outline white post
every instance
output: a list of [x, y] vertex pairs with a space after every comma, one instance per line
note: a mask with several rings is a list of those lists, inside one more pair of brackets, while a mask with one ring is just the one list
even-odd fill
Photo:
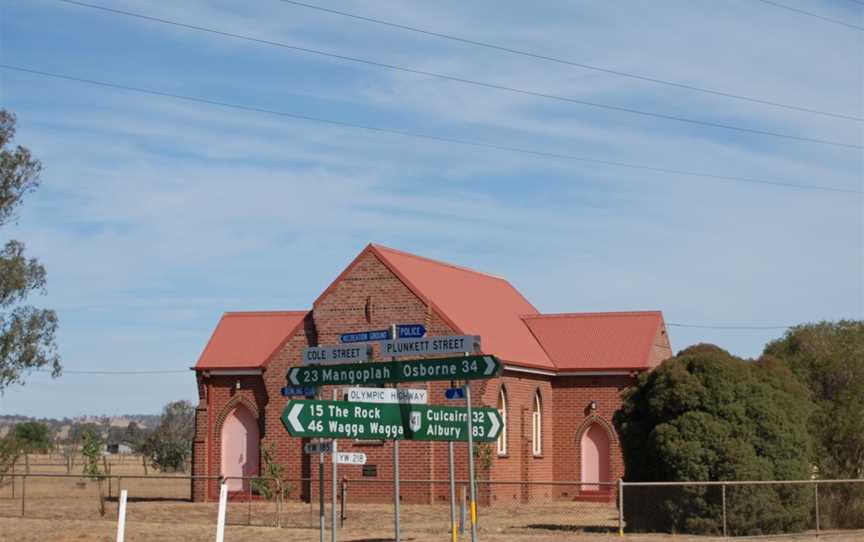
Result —
[[[337, 479], [338, 475], [337, 470], [338, 465], [337, 464], [336, 459], [338, 451], [337, 446], [337, 439], [333, 438], [332, 441], [331, 460], [332, 458], [331, 491], [331, 542], [337, 542], [337, 516], [336, 512], [337, 508]], [[337, 398], [337, 390], [333, 389], [332, 395], [334, 402]]]
[[[399, 456], [399, 440], [394, 438], [393, 445], [393, 470], [394, 492], [394, 542], [401, 542], [400, 504]], [[391, 324], [390, 333], [392, 340], [398, 339], [396, 324]], [[398, 388], [397, 384], [393, 382], [393, 388]], [[395, 361], [397, 357], [392, 357], [391, 360]]]
[[219, 504], [218, 511], [216, 537], [216, 542], [224, 542], [224, 531], [226, 511], [228, 490], [226, 483], [222, 483], [220, 489]]
[[116, 542], [124, 542], [125, 532], [126, 504], [127, 506], [127, 490], [120, 490], [118, 517], [117, 532]]
[[467, 415], [468, 449], [469, 484], [471, 531], [471, 542], [477, 542], [477, 524], [476, 499], [475, 472], [473, 452], [473, 441], [472, 410], [471, 399], [470, 380], [465, 380], [465, 394]]

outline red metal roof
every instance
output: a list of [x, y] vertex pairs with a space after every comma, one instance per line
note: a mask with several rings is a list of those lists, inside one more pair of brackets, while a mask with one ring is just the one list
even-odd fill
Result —
[[481, 336], [483, 352], [498, 356], [505, 361], [554, 370], [554, 365], [523, 322], [521, 316], [527, 314], [538, 314], [536, 308], [507, 281], [499, 277], [377, 245], [369, 246], [394, 273], [423, 299], [434, 306], [442, 317], [456, 327], [457, 332]]
[[661, 311], [638, 312], [578, 313], [539, 315], [526, 315], [523, 319], [554, 363], [558, 371], [646, 369], [651, 367], [651, 354], [654, 343], [663, 322]]
[[230, 312], [223, 315], [194, 368], [198, 370], [203, 369], [241, 369], [260, 368], [302, 322], [308, 311], [276, 311], [272, 312]]

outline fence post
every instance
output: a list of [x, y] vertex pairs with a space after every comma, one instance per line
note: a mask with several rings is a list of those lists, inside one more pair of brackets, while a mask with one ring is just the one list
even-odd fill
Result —
[[29, 454], [25, 454], [24, 459], [25, 457], [25, 471], [26, 475], [31, 473], [30, 468]]
[[814, 487], [815, 512], [816, 528], [817, 534], [820, 530], [820, 518], [819, 501], [818, 482], [814, 482]]
[[618, 526], [619, 536], [623, 536], [624, 528], [623, 509], [624, 505], [623, 494], [623, 490], [624, 486], [623, 479], [619, 478], [618, 481]]
[[25, 516], [26, 500], [26, 483], [27, 477], [25, 473], [22, 478], [22, 484], [21, 493], [22, 497], [21, 512], [21, 516], [24, 517]]
[[247, 525], [251, 525], [252, 507], [252, 480], [248, 478], [248, 506]]
[[727, 515], [726, 492], [726, 485], [725, 483], [721, 485], [722, 494], [722, 524], [723, 536], [726, 537], [727, 535]]

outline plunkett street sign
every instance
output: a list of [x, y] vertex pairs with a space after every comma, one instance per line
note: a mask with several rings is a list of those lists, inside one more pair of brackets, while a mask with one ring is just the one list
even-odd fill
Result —
[[[292, 437], [330, 437], [334, 438], [430, 440], [451, 441], [467, 441], [467, 411], [461, 407], [365, 403], [350, 403], [341, 401], [291, 400], [280, 418]], [[494, 441], [502, 429], [502, 418], [496, 409], [479, 407], [472, 410], [472, 424], [473, 440], [481, 442]]]
[[299, 396], [314, 397], [317, 391], [316, 387], [292, 386], [286, 386], [280, 389], [281, 395], [286, 397]]
[[464, 388], [459, 387], [457, 388], [450, 388], [445, 391], [445, 398], [449, 400], [464, 399], [465, 395]]
[[444, 380], [466, 380], [491, 378], [500, 373], [503, 364], [493, 355], [475, 355], [469, 356], [401, 361], [298, 367], [293, 367], [288, 371], [287, 378], [289, 385], [300, 386], [349, 385], [364, 385], [368, 384]]
[[399, 339], [380, 342], [381, 356], [386, 357], [403, 357], [410, 356], [476, 352], [479, 348], [479, 337], [470, 335], [466, 336], [436, 336], [421, 338]]
[[317, 364], [333, 364], [351, 362], [364, 362], [368, 360], [368, 352], [369, 348], [365, 345], [355, 345], [351, 346], [346, 346], [308, 347], [303, 350], [302, 360], [304, 365]]
[[426, 404], [428, 401], [428, 395], [427, 390], [421, 389], [395, 388], [379, 388], [353, 387], [343, 389], [346, 400], [350, 402], [398, 403], [409, 404]]

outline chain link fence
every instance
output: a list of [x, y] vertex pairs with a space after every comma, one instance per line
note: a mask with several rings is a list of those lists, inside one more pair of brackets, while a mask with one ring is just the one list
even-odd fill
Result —
[[[479, 532], [486, 537], [578, 533], [634, 533], [651, 532], [727, 536], [840, 532], [864, 534], [864, 480], [834, 480], [723, 482], [582, 483], [575, 481], [477, 481]], [[57, 520], [72, 519], [116, 521], [120, 490], [128, 491], [127, 520], [131, 523], [188, 524], [214, 528], [219, 506], [212, 494], [207, 502], [192, 502], [193, 481], [208, 480], [215, 489], [223, 478], [180, 475], [101, 475], [98, 479], [80, 474], [19, 473], [7, 475], [0, 485], [0, 516]], [[277, 480], [265, 478], [242, 478], [229, 485], [227, 525], [316, 530], [322, 521], [318, 479]], [[425, 540], [448, 535], [453, 527], [464, 533], [471, 532], [467, 480], [454, 481], [452, 507], [450, 481], [402, 479], [400, 483], [400, 530], [405, 539]], [[346, 536], [373, 539], [391, 539], [395, 530], [393, 480], [363, 478], [338, 480], [335, 511], [331, 504], [331, 481], [325, 477], [323, 522], [329, 532], [333, 513], [339, 528]]]
[[853, 531], [864, 530], [864, 479], [841, 480], [753, 481], [721, 482], [623, 482], [622, 525], [624, 532], [659, 532], [700, 535], [749, 536], [808, 533], [816, 534], [834, 531]]

